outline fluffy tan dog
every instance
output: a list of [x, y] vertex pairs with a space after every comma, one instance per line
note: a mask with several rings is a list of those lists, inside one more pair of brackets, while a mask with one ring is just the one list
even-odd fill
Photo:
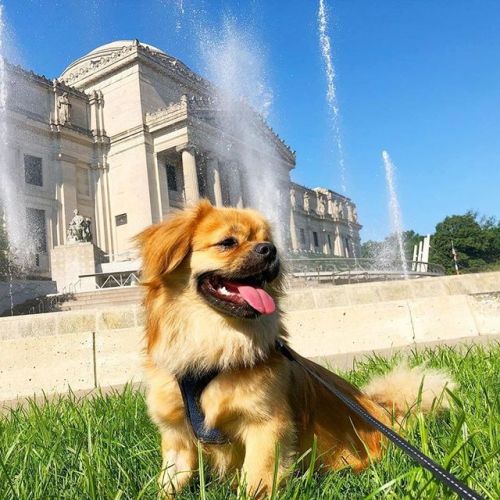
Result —
[[[234, 469], [241, 469], [250, 494], [264, 496], [272, 487], [276, 450], [279, 450], [279, 479], [283, 478], [296, 457], [310, 449], [316, 435], [318, 456], [317, 465], [325, 470], [349, 467], [358, 472], [382, 454], [382, 436], [348, 409], [300, 367], [275, 350], [275, 340], [280, 339], [286, 343], [287, 335], [282, 322], [279, 301], [282, 291], [282, 272], [268, 222], [258, 213], [249, 209], [215, 208], [203, 200], [196, 207], [179, 212], [160, 224], [150, 227], [138, 236], [143, 258], [143, 283], [147, 288], [145, 302], [147, 314], [147, 375], [149, 411], [161, 434], [163, 464], [159, 482], [165, 493], [170, 496], [182, 488], [198, 467], [196, 437], [188, 420], [178, 381], [188, 373], [202, 373], [215, 369], [221, 371], [202, 392], [200, 402], [207, 428], [217, 428], [229, 439], [229, 443], [203, 445], [203, 452], [210, 463], [221, 476]], [[390, 425], [392, 410], [401, 415], [416, 399], [423, 373], [406, 369], [373, 382], [369, 390], [363, 392], [317, 364], [301, 358], [303, 362], [355, 400], [380, 420]], [[422, 407], [428, 408], [447, 382], [444, 376], [433, 373], [430, 384], [424, 388]]]

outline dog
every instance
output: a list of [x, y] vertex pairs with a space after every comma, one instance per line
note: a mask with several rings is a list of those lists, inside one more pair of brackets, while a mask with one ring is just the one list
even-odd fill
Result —
[[[267, 221], [261, 214], [251, 209], [216, 208], [204, 199], [195, 206], [178, 212], [163, 222], [145, 229], [137, 238], [142, 258], [142, 283], [145, 287], [146, 335], [145, 368], [148, 410], [161, 435], [162, 468], [159, 478], [160, 489], [170, 498], [185, 486], [198, 468], [198, 441], [188, 417], [179, 381], [188, 374], [203, 374], [216, 370], [216, 375], [204, 389], [198, 401], [206, 429], [216, 429], [227, 437], [228, 443], [202, 444], [203, 455], [220, 477], [239, 469], [249, 495], [263, 497], [271, 491], [275, 477], [275, 464], [278, 459], [278, 481], [282, 480], [300, 455], [306, 454], [303, 464], [307, 467], [307, 453], [316, 441], [317, 458], [315, 466], [323, 471], [336, 470], [347, 467], [359, 472], [382, 455], [383, 441], [381, 434], [350, 410], [299, 365], [276, 350], [276, 340], [287, 344], [288, 335], [283, 323], [280, 302], [284, 293], [284, 271]], [[435, 399], [451, 381], [443, 373], [403, 368], [374, 380], [362, 391], [321, 366], [294, 353], [302, 363], [357, 402], [368, 412], [387, 425], [393, 425], [393, 416], [400, 417], [420, 398], [420, 409], [429, 410]]]

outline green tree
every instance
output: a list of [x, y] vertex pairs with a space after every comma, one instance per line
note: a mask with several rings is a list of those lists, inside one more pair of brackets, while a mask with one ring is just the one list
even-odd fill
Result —
[[452, 251], [452, 243], [457, 253], [459, 269], [464, 272], [475, 272], [486, 269], [492, 264], [500, 260], [500, 227], [494, 218], [484, 219], [479, 222], [477, 213], [470, 211], [463, 215], [454, 215], [446, 217], [443, 221], [437, 224], [435, 232], [431, 240], [431, 246], [430, 261], [442, 265], [448, 274], [455, 273]]
[[496, 220], [494, 217], [484, 218], [484, 216], [480, 223], [484, 231], [487, 246], [488, 250], [489, 261], [500, 265], [500, 220]]

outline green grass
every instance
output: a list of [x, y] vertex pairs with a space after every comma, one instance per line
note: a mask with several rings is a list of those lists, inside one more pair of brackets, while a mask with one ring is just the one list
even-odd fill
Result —
[[[97, 396], [81, 400], [72, 395], [47, 402], [42, 405], [31, 402], [26, 406], [0, 415], [0, 499], [57, 498], [78, 499], [157, 498], [156, 477], [160, 467], [159, 436], [147, 416], [143, 394], [128, 387], [119, 393]], [[408, 360], [411, 365], [425, 363], [432, 367], [448, 369], [461, 386], [455, 391], [451, 411], [438, 418], [430, 416], [418, 419], [407, 435], [408, 439], [487, 498], [500, 498], [500, 469], [499, 456], [500, 348], [498, 344], [488, 349], [479, 346], [458, 350], [444, 347], [413, 354]], [[418, 498], [447, 498], [453, 496], [431, 478], [429, 474], [411, 462], [399, 449], [389, 445], [385, 458], [357, 476], [348, 470], [324, 475], [309, 472], [301, 476], [296, 475], [287, 481], [285, 487], [276, 493], [277, 498], [295, 499]], [[197, 476], [180, 498], [235, 499], [237, 494], [230, 488], [231, 477], [223, 483], [211, 477], [207, 468], [201, 479]], [[345, 376], [357, 384], [362, 384], [375, 374], [386, 372], [398, 359], [387, 360], [373, 357]]]

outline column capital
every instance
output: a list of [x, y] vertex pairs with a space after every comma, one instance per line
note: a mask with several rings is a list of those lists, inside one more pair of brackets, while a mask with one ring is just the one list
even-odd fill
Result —
[[175, 147], [175, 150], [180, 153], [184, 152], [182, 151], [187, 151], [192, 153], [193, 154], [198, 151], [195, 145], [191, 144], [193, 143], [185, 142], [187, 143], [184, 143]]
[[109, 165], [108, 164], [107, 162], [97, 161], [93, 161], [93, 162], [89, 164], [90, 171], [91, 170], [108, 170]]

